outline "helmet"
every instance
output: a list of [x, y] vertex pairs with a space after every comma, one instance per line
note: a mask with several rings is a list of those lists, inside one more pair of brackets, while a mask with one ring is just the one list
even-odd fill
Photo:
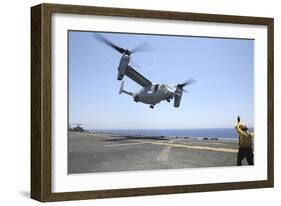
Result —
[[239, 128], [243, 130], [247, 130], [248, 129], [245, 123], [240, 123], [239, 126]]

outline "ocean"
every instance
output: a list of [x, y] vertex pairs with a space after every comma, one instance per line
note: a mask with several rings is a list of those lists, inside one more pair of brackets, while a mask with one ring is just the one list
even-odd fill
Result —
[[[157, 137], [161, 136], [178, 137], [189, 137], [194, 138], [192, 137], [201, 138], [232, 138], [237, 139], [238, 137], [235, 128], [220, 128], [218, 129], [148, 129], [138, 130], [140, 129], [132, 130], [89, 130], [95, 132], [98, 132], [109, 133], [125, 135], [144, 136], [148, 136]], [[251, 128], [250, 131], [253, 132], [253, 128]]]

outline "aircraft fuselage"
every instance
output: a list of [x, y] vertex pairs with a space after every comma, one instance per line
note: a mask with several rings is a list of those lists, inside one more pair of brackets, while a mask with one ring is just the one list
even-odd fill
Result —
[[161, 101], [165, 100], [169, 101], [169, 100], [174, 98], [175, 94], [173, 91], [169, 90], [169, 89], [166, 85], [162, 84], [163, 85], [153, 85], [153, 86], [148, 88], [144, 88], [139, 92], [134, 94], [134, 101], [139, 102], [141, 102], [147, 104], [154, 105], [161, 102]]

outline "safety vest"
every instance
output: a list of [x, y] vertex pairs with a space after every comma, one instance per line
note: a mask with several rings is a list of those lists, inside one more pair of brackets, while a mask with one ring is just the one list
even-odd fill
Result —
[[251, 132], [244, 131], [239, 128], [239, 124], [238, 124], [236, 125], [235, 126], [236, 130], [239, 136], [239, 147], [242, 148], [247, 148], [252, 147], [252, 144], [253, 134], [249, 133]]

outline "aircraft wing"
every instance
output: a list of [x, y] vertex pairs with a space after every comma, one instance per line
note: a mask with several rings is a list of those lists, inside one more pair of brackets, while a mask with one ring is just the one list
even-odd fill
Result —
[[130, 66], [129, 65], [125, 73], [126, 77], [127, 76], [134, 81], [143, 87], [147, 87], [152, 85], [152, 82], [147, 79]]

